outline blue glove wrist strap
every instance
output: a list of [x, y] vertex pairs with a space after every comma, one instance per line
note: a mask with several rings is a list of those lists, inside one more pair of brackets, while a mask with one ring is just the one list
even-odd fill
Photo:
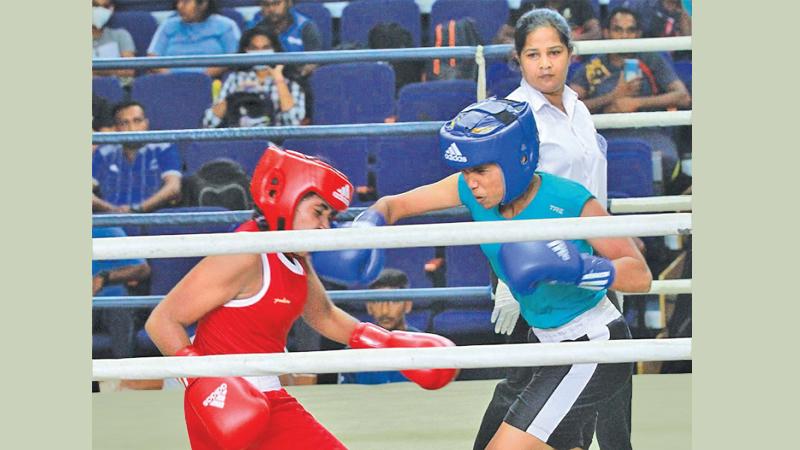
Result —
[[606, 289], [612, 285], [615, 277], [615, 269], [612, 262], [608, 259], [587, 254], [581, 254], [583, 265], [583, 273], [579, 281], [578, 286], [588, 289], [595, 290], [599, 290]]

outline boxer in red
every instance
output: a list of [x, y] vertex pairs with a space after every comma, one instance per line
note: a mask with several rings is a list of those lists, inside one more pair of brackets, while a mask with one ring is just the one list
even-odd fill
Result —
[[[179, 282], [152, 312], [144, 327], [163, 355], [188, 356], [283, 352], [290, 327], [299, 316], [322, 335], [355, 348], [452, 346], [452, 342], [440, 336], [424, 333], [390, 332], [372, 324], [359, 322], [330, 301], [306, 254], [273, 253], [207, 256]], [[345, 449], [344, 445], [325, 428], [282, 388], [277, 376], [196, 378], [187, 380], [184, 404], [186, 422], [191, 445], [194, 450], [239, 449]], [[348, 207], [354, 190], [346, 176], [323, 161], [293, 151], [268, 147], [252, 176], [251, 191], [256, 207], [255, 218], [239, 226], [237, 232], [329, 228], [332, 216]], [[339, 258], [337, 269], [341, 278], [367, 280], [378, 273], [382, 264], [382, 251], [373, 249], [326, 252], [327, 258]], [[458, 372], [453, 369], [403, 370], [406, 377], [427, 389], [439, 389], [453, 380]], [[192, 343], [184, 328], [198, 321], [195, 338]], [[355, 224], [364, 227], [370, 223]]]

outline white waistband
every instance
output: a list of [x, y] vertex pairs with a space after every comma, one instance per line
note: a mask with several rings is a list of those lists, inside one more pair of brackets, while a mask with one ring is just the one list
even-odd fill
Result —
[[558, 342], [577, 339], [587, 334], [594, 328], [606, 325], [621, 315], [606, 296], [596, 305], [562, 326], [554, 328], [543, 329], [530, 327], [540, 342]]
[[279, 378], [276, 376], [244, 376], [243, 378], [255, 386], [258, 390], [262, 392], [273, 391], [278, 390], [282, 388]]

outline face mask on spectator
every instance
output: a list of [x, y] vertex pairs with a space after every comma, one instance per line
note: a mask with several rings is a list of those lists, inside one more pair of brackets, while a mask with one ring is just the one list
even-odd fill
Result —
[[110, 18], [112, 14], [112, 10], [108, 8], [102, 7], [92, 7], [92, 22], [95, 28], [102, 29], [106, 24]]
[[[247, 53], [252, 54], [271, 54], [275, 53], [274, 49], [264, 49], [262, 50], [248, 50]], [[257, 66], [253, 66], [253, 70], [260, 71], [260, 70], [264, 70], [268, 68], [271, 68], [273, 66], [265, 65], [255, 65]]]

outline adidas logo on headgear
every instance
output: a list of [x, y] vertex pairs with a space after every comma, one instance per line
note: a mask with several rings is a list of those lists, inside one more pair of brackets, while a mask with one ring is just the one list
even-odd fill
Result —
[[223, 383], [215, 389], [203, 402], [203, 406], [212, 406], [220, 409], [224, 408], [227, 391], [227, 383]]
[[444, 157], [445, 159], [461, 163], [467, 163], [467, 158], [462, 154], [458, 148], [455, 143], [451, 143], [445, 152]]
[[349, 206], [350, 199], [351, 195], [351, 190], [349, 185], [344, 185], [337, 189], [332, 193], [333, 197], [341, 201], [347, 206]]

